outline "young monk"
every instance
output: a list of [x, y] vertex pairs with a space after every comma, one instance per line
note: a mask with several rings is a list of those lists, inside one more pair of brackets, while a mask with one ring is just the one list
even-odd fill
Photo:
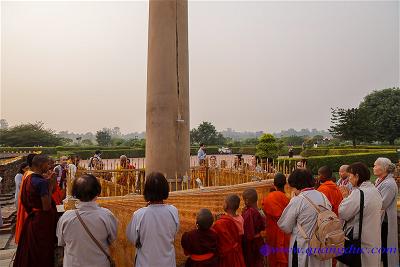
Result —
[[257, 206], [257, 202], [258, 198], [257, 191], [253, 189], [248, 189], [243, 192], [243, 198], [246, 206], [242, 213], [242, 216], [244, 220], [244, 229], [243, 248], [243, 252], [245, 263], [247, 267], [264, 267], [264, 258], [259, 249], [263, 246], [264, 242], [260, 232], [265, 229], [265, 219], [260, 213]]
[[189, 256], [186, 262], [185, 267], [218, 267], [218, 257], [217, 236], [216, 232], [210, 229], [214, 221], [213, 215], [210, 210], [206, 209], [201, 209], [197, 215], [196, 222], [196, 229], [189, 232], [186, 232], [182, 235], [181, 244], [185, 254]]
[[49, 158], [44, 155], [37, 155], [33, 158], [32, 167], [33, 174], [27, 177], [22, 186], [20, 193], [20, 199], [22, 204], [28, 215], [23, 225], [18, 245], [13, 267], [50, 267], [54, 266], [54, 253], [56, 221], [56, 212], [55, 205], [51, 197], [55, 182], [55, 175], [51, 179], [46, 179], [43, 175], [47, 173], [49, 169]]
[[[289, 198], [285, 195], [284, 188], [286, 184], [286, 179], [285, 175], [281, 173], [277, 173], [274, 178], [274, 186], [276, 191], [270, 193], [265, 197], [262, 204], [264, 213], [266, 217], [266, 241], [268, 246], [274, 248], [288, 248], [290, 240], [290, 234], [286, 234], [278, 227], [277, 222], [281, 216], [284, 210], [289, 203]], [[272, 253], [268, 255], [268, 266], [280, 267], [284, 267], [288, 266], [288, 254], [282, 250], [276, 253]]]
[[325, 195], [331, 204], [332, 206], [332, 212], [333, 210], [337, 216], [338, 214], [338, 208], [340, 204], [343, 199], [342, 193], [340, 191], [338, 186], [332, 180], [332, 170], [327, 166], [322, 166], [318, 171], [319, 178], [320, 182], [320, 185], [317, 190]]
[[235, 213], [239, 207], [240, 203], [240, 198], [236, 195], [233, 194], [226, 197], [224, 205], [224, 209], [227, 214], [220, 217], [214, 224], [212, 228], [217, 234], [218, 251], [220, 259], [219, 266], [222, 267], [245, 267], [241, 244], [242, 240], [242, 234], [239, 234], [244, 232], [243, 227], [243, 218]]

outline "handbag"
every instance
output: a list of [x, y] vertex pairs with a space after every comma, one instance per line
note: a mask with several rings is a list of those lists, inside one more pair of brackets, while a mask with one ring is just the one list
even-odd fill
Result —
[[361, 246], [362, 224], [363, 220], [364, 200], [364, 194], [362, 190], [360, 190], [360, 212], [359, 227], [359, 231], [358, 238], [353, 238], [353, 228], [346, 237], [347, 237], [345, 241], [345, 252], [343, 255], [336, 257], [337, 260], [349, 266], [350, 267], [361, 267]]
[[90, 231], [87, 226], [84, 222], [79, 213], [78, 210], [75, 210], [77, 217], [87, 233], [97, 246], [103, 253], [107, 258], [110, 263], [110, 267], [116, 267], [116, 265], [114, 261], [111, 257], [105, 250], [99, 242], [93, 235]]

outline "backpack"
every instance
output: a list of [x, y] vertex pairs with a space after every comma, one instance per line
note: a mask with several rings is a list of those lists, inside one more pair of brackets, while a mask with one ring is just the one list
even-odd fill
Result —
[[302, 195], [313, 207], [317, 212], [317, 220], [314, 227], [310, 239], [306, 234], [303, 228], [299, 224], [298, 226], [300, 233], [309, 243], [309, 250], [308, 255], [313, 255], [322, 261], [334, 258], [344, 253], [345, 234], [342, 228], [342, 224], [336, 214], [332, 211], [326, 208], [326, 202], [324, 196], [322, 196], [325, 202], [325, 206], [318, 206], [313, 203], [306, 195]]

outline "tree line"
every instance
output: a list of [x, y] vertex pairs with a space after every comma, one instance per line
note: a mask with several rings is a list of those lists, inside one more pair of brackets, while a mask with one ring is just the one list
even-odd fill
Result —
[[338, 108], [332, 109], [331, 121], [332, 125], [329, 130], [333, 136], [342, 140], [350, 140], [354, 147], [361, 142], [387, 142], [391, 145], [395, 144], [396, 139], [400, 138], [400, 90], [398, 87], [374, 91], [365, 97], [358, 107], [350, 108]]

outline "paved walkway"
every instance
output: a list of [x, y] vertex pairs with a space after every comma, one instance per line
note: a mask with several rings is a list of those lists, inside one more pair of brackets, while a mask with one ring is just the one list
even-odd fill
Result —
[[0, 267], [6, 267], [11, 266], [11, 262], [14, 256], [16, 250], [16, 246], [14, 242], [14, 236], [16, 216], [16, 210], [14, 202], [14, 194], [0, 194], [0, 198], [1, 212], [3, 220], [3, 225], [0, 229]]

